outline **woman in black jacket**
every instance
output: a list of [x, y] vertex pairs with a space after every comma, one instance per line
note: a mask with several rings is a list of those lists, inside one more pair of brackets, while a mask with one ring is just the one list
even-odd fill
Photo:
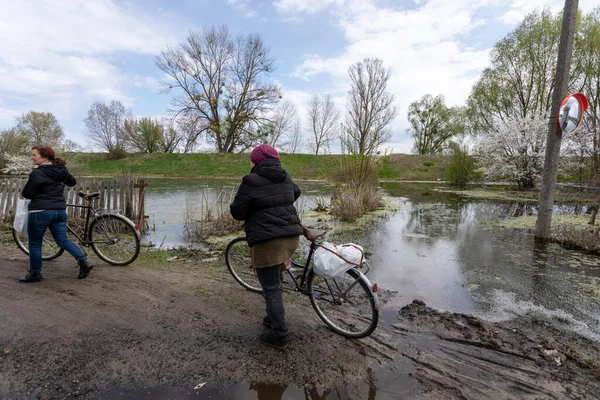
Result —
[[28, 180], [22, 192], [23, 197], [31, 200], [28, 207], [29, 212], [27, 224], [29, 244], [30, 264], [28, 274], [20, 278], [20, 282], [37, 282], [43, 279], [41, 274], [42, 262], [42, 241], [47, 228], [49, 228], [57, 244], [62, 248], [68, 251], [76, 260], [79, 266], [79, 272], [78, 279], [86, 278], [93, 267], [87, 260], [81, 249], [67, 238], [66, 225], [67, 220], [66, 205], [63, 192], [65, 185], [71, 187], [76, 184], [75, 178], [68, 172], [65, 160], [55, 157], [55, 153], [52, 147], [37, 145], [32, 147], [31, 159], [37, 167], [31, 172]]
[[260, 341], [267, 346], [283, 349], [287, 346], [287, 332], [280, 277], [280, 271], [298, 247], [299, 237], [302, 233], [302, 227], [294, 203], [301, 193], [300, 189], [281, 166], [277, 150], [270, 145], [262, 144], [251, 151], [251, 172], [244, 177], [233, 202], [230, 206], [231, 213], [234, 218], [245, 222], [244, 227], [248, 243], [251, 248], [253, 264], [264, 293], [266, 303], [267, 315], [262, 321], [271, 330], [260, 335]]

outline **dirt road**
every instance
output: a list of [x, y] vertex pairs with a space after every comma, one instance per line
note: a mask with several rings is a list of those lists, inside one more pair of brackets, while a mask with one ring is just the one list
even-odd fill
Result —
[[[88, 279], [78, 281], [75, 263], [68, 255], [44, 264], [45, 281], [37, 284], [19, 284], [16, 278], [26, 272], [27, 258], [13, 246], [1, 246], [0, 251], [0, 399], [51, 398], [105, 399], [114, 398], [158, 398], [157, 393], [171, 393], [160, 398], [237, 398], [384, 399], [413, 398], [576, 399], [595, 398], [600, 392], [599, 350], [597, 344], [568, 335], [558, 335], [550, 330], [523, 321], [500, 325], [487, 323], [467, 316], [436, 312], [417, 301], [399, 311], [397, 320], [391, 326], [382, 322], [371, 337], [358, 341], [348, 340], [328, 330], [315, 314], [306, 298], [295, 293], [285, 293], [287, 317], [291, 333], [289, 349], [281, 351], [263, 347], [256, 338], [264, 329], [260, 323], [264, 312], [264, 305], [260, 296], [245, 291], [235, 283], [222, 263], [210, 266], [183, 261], [152, 269], [144, 266], [112, 267], [99, 262]], [[198, 383], [207, 383], [202, 389], [192, 390]]]

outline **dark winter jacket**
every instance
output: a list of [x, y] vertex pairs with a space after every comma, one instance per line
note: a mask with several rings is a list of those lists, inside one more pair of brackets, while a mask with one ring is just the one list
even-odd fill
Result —
[[64, 185], [71, 187], [76, 184], [76, 180], [68, 171], [67, 167], [63, 164], [56, 164], [54, 165], [41, 165], [36, 168], [30, 173], [29, 178], [22, 192], [22, 196], [27, 199], [32, 199], [28, 206], [29, 210], [66, 209], [66, 204], [64, 196]]
[[231, 215], [236, 219], [245, 221], [244, 227], [249, 246], [264, 241], [277, 238], [302, 235], [302, 229], [298, 215], [293, 203], [301, 195], [301, 190], [281, 166], [279, 160], [273, 159], [267, 159], [255, 165], [250, 174], [244, 177], [233, 202], [230, 206]]

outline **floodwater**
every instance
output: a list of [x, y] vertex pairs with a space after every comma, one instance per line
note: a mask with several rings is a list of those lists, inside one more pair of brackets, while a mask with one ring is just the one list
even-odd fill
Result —
[[[384, 309], [384, 322], [393, 323], [397, 309], [417, 298], [439, 310], [472, 314], [493, 321], [507, 320], [519, 315], [532, 315], [547, 319], [593, 339], [600, 340], [600, 289], [600, 258], [550, 244], [544, 247], [534, 240], [533, 233], [522, 229], [486, 229], [481, 222], [534, 213], [536, 205], [511, 202], [485, 201], [468, 199], [440, 190], [434, 185], [415, 185], [387, 183], [383, 186], [397, 204], [398, 210], [376, 219], [366, 229], [329, 236], [330, 240], [338, 243], [353, 242], [363, 245], [367, 251], [372, 271], [369, 276], [379, 287], [399, 293]], [[210, 181], [152, 180], [148, 188], [146, 202], [150, 228], [145, 241], [164, 247], [190, 246], [184, 236], [184, 213], [191, 211], [197, 215], [209, 205], [219, 204], [227, 210], [239, 181]], [[297, 205], [301, 212], [314, 208], [318, 200], [326, 197], [329, 190], [327, 185], [311, 182], [299, 182], [304, 192]], [[581, 212], [583, 207], [555, 205], [556, 213]]]
[[[490, 229], [482, 226], [482, 222], [537, 212], [534, 204], [473, 200], [438, 190], [435, 185], [384, 184], [384, 188], [397, 204], [398, 210], [376, 219], [365, 229], [328, 238], [335, 242], [354, 242], [365, 246], [371, 266], [370, 279], [378, 284], [379, 288], [396, 293], [382, 309], [383, 323], [395, 323], [398, 309], [418, 298], [437, 310], [472, 314], [488, 321], [504, 321], [520, 316], [542, 319], [600, 342], [600, 258], [577, 251], [565, 249], [556, 244], [541, 245], [533, 239], [533, 232], [523, 229]], [[183, 215], [186, 208], [201, 208], [204, 203], [225, 197], [224, 192], [233, 193], [239, 182], [211, 182], [151, 181], [146, 200], [150, 224], [155, 230], [149, 232], [148, 241], [168, 247], [186, 245], [183, 233]], [[298, 182], [303, 190], [302, 202], [296, 205], [300, 210], [309, 210], [328, 193], [327, 185]], [[215, 391], [213, 398], [255, 399], [257, 395], [250, 384], [237, 384]], [[284, 398], [297, 399], [312, 398], [306, 395], [306, 388], [286, 388]], [[555, 213], [581, 212], [585, 207], [555, 205]], [[366, 385], [371, 392], [366, 398], [385, 398], [385, 389]], [[263, 388], [263, 399], [278, 398], [278, 388]], [[313, 398], [325, 399], [343, 399], [344, 395], [334, 391]], [[174, 398], [196, 398], [192, 392]], [[135, 393], [124, 393], [124, 398], [138, 398]]]
[[[217, 210], [224, 210], [228, 212], [230, 204], [241, 181], [226, 180], [222, 181], [177, 180], [153, 179], [146, 190], [145, 211], [148, 216], [149, 230], [145, 236], [144, 242], [155, 247], [170, 248], [183, 246], [194, 247], [199, 245], [187, 240], [185, 233], [186, 212], [197, 219], [205, 213], [207, 207]], [[309, 209], [314, 207], [315, 197], [327, 195], [327, 186], [322, 183], [302, 183], [303, 196], [298, 200], [298, 209]]]

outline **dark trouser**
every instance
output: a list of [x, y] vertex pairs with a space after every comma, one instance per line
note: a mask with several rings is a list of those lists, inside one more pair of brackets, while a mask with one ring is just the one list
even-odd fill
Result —
[[271, 326], [273, 331], [273, 335], [279, 337], [285, 337], [288, 333], [285, 322], [285, 313], [283, 304], [282, 291], [280, 276], [281, 264], [275, 266], [264, 268], [257, 268], [257, 276], [263, 289], [266, 306], [267, 314], [271, 321]]
[[79, 247], [67, 239], [66, 223], [68, 218], [65, 210], [44, 210], [44, 211], [29, 213], [28, 218], [28, 231], [30, 262], [30, 274], [37, 274], [41, 272], [42, 264], [42, 249], [43, 239], [46, 229], [50, 229], [52, 235], [58, 246], [66, 250], [78, 261], [85, 259], [85, 255]]

